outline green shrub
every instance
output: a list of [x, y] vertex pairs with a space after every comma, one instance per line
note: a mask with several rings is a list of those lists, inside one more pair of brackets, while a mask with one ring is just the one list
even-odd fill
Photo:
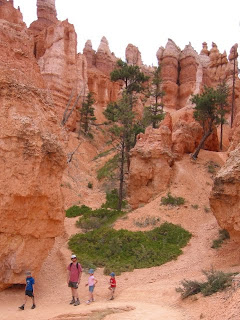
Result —
[[205, 206], [204, 209], [205, 212], [207, 213], [211, 211], [210, 208]]
[[136, 268], [145, 268], [160, 265], [177, 258], [182, 252], [181, 248], [185, 246], [191, 237], [191, 234], [179, 226], [168, 223], [164, 223], [159, 227], [147, 232], [133, 232], [126, 230], [117, 230], [107, 227], [101, 228], [82, 234], [77, 234], [71, 237], [69, 241], [69, 248], [79, 256], [80, 256], [84, 267], [86, 262], [99, 267], [104, 267], [105, 274], [109, 274], [109, 271], [113, 271], [119, 274], [122, 272], [132, 270]]
[[213, 242], [211, 248], [215, 248], [214, 249], [221, 247], [221, 246], [224, 241], [225, 240], [230, 238], [230, 236], [227, 230], [223, 229], [221, 230], [219, 230], [219, 235], [218, 239], [213, 240]]
[[176, 288], [176, 291], [180, 293], [181, 293], [182, 300], [183, 299], [187, 298], [188, 296], [198, 294], [200, 291], [201, 293], [201, 283], [197, 281], [193, 280], [188, 280], [184, 279], [181, 283], [182, 287], [180, 287]]
[[209, 161], [208, 163], [207, 161], [207, 168], [208, 172], [212, 174], [216, 174], [217, 169], [220, 167], [218, 164], [213, 161]]
[[141, 227], [154, 226], [160, 222], [160, 218], [153, 217], [149, 216], [145, 217], [147, 218], [140, 218], [136, 220], [134, 220], [134, 224], [138, 227]]
[[112, 210], [102, 208], [100, 209], [92, 210], [83, 214], [76, 223], [77, 227], [81, 228], [85, 231], [87, 231], [100, 228], [101, 227], [109, 225], [116, 221], [116, 219], [120, 217], [124, 214], [122, 211]]
[[80, 207], [75, 205], [66, 210], [66, 216], [70, 218], [72, 217], [76, 217], [88, 212], [90, 212], [92, 209], [84, 205], [83, 205]]
[[176, 206], [183, 205], [185, 203], [185, 199], [181, 197], [176, 197], [172, 196], [170, 192], [169, 192], [167, 196], [168, 197], [162, 197], [161, 200], [161, 204], [164, 205], [169, 205]]
[[206, 282], [201, 282], [189, 280], [184, 279], [181, 283], [182, 287], [180, 287], [176, 288], [176, 291], [181, 293], [182, 300], [183, 299], [184, 299], [191, 295], [197, 294], [197, 293], [201, 292], [204, 296], [208, 296], [213, 294], [217, 292], [225, 290], [227, 287], [231, 286], [232, 280], [234, 273], [225, 273], [221, 271], [217, 271], [212, 269], [209, 271], [203, 271], [203, 274], [206, 276], [207, 280]]
[[204, 274], [207, 278], [207, 282], [203, 283], [201, 289], [201, 291], [204, 296], [208, 296], [220, 291], [222, 291], [228, 287], [231, 286], [232, 281], [233, 273], [225, 273], [221, 271], [216, 271], [212, 269], [213, 270], [207, 271], [203, 271]]
[[195, 205], [191, 205], [193, 209], [197, 210], [199, 207], [197, 204], [193, 204]]
[[97, 173], [97, 179], [100, 180], [104, 179], [105, 178], [112, 178], [114, 174], [114, 172], [117, 168], [118, 164], [118, 155], [115, 155], [115, 156], [106, 162], [103, 167], [98, 170]]
[[87, 184], [88, 188], [92, 189], [93, 187], [93, 183], [89, 182], [88, 181], [88, 186]]
[[[106, 202], [103, 204], [102, 204], [101, 208], [105, 208], [108, 209], [108, 208], [112, 209], [117, 210], [118, 206], [118, 204], [119, 198], [117, 189], [113, 189], [112, 191], [106, 193]], [[127, 202], [128, 201], [124, 200], [122, 202], [122, 209], [126, 208]]]

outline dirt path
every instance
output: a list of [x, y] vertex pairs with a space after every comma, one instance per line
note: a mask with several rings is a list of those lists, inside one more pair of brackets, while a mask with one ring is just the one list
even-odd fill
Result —
[[[66, 267], [69, 262], [70, 253], [67, 247], [67, 240], [71, 234], [76, 234], [75, 219], [66, 219], [65, 224], [66, 234], [62, 237], [57, 239], [54, 247], [43, 265], [40, 273], [37, 278], [36, 291], [36, 299], [37, 307], [34, 311], [30, 309], [30, 302], [25, 311], [19, 311], [17, 307], [22, 303], [24, 293], [22, 288], [12, 288], [0, 293], [0, 320], [7, 320], [61, 320], [76, 320], [80, 319], [95, 320], [157, 320], [161, 319], [168, 320], [195, 320], [204, 318], [206, 320], [236, 320], [239, 313], [238, 303], [240, 296], [239, 291], [219, 294], [206, 298], [199, 296], [182, 301], [175, 289], [183, 279], [201, 279], [203, 269], [209, 269], [213, 267], [234, 271], [239, 270], [240, 258], [236, 246], [230, 241], [219, 250], [211, 249], [212, 240], [217, 238], [219, 228], [216, 221], [209, 209], [208, 197], [211, 189], [212, 179], [206, 168], [206, 161], [211, 160], [222, 163], [222, 156], [214, 153], [202, 152], [199, 160], [193, 163], [187, 156], [181, 161], [176, 163], [174, 167], [174, 177], [170, 189], [171, 193], [175, 196], [180, 196], [186, 198], [186, 204], [179, 208], [171, 208], [160, 206], [162, 194], [147, 205], [128, 214], [128, 218], [119, 220], [115, 225], [116, 229], [125, 228], [132, 230], [147, 230], [147, 228], [136, 228], [135, 221], [148, 215], [160, 218], [161, 222], [167, 221], [181, 225], [193, 234], [191, 241], [184, 249], [184, 253], [176, 261], [172, 261], [164, 265], [147, 269], [141, 269], [124, 273], [117, 278], [117, 292], [115, 301], [108, 301], [108, 277], [104, 276], [102, 269], [97, 269], [95, 275], [98, 281], [95, 291], [96, 302], [86, 305], [88, 291], [84, 285], [87, 281], [88, 274], [84, 274], [79, 290], [81, 303], [79, 307], [69, 306], [70, 292], [66, 283]], [[231, 306], [231, 312], [227, 309]]]

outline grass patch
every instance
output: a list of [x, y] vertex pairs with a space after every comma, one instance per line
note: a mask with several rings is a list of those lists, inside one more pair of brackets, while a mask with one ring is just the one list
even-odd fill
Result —
[[162, 197], [161, 199], [161, 203], [162, 205], [166, 205], [179, 206], [184, 204], [185, 203], [185, 199], [181, 197], [176, 197], [172, 196], [170, 192], [167, 195], [167, 197]]
[[91, 208], [84, 205], [80, 206], [80, 207], [76, 205], [73, 206], [66, 210], [66, 217], [72, 218], [70, 217], [76, 217], [86, 213], [91, 212], [92, 209]]
[[212, 269], [209, 271], [203, 271], [203, 275], [204, 274], [208, 280], [204, 282], [200, 282], [193, 280], [188, 280], [184, 279], [181, 283], [182, 287], [176, 288], [176, 291], [180, 293], [183, 300], [189, 296], [194, 295], [200, 292], [205, 296], [208, 296], [213, 294], [217, 292], [225, 290], [227, 287], [231, 286], [233, 275], [234, 277], [235, 273], [225, 273], [221, 271], [217, 271]]
[[105, 178], [112, 178], [114, 174], [114, 172], [117, 168], [118, 164], [118, 155], [115, 155], [115, 156], [106, 162], [103, 167], [100, 168], [97, 172], [97, 179], [100, 180], [104, 179]]
[[104, 273], [109, 274], [113, 269], [116, 274], [126, 271], [130, 271], [136, 268], [145, 268], [160, 265], [177, 258], [182, 252], [181, 248], [185, 246], [191, 237], [190, 233], [179, 226], [174, 225], [170, 223], [164, 223], [159, 227], [147, 232], [133, 232], [126, 230], [115, 230], [108, 227], [102, 228], [88, 232], [85, 234], [78, 234], [71, 237], [69, 241], [69, 247], [71, 251], [80, 256], [83, 267], [93, 266], [98, 267], [104, 267]]
[[219, 230], [219, 235], [218, 239], [213, 240], [213, 242], [211, 248], [217, 249], [217, 248], [221, 247], [221, 246], [224, 241], [225, 240], [230, 239], [230, 236], [227, 230], [225, 229], [221, 229], [223, 230]]
[[101, 209], [92, 210], [87, 212], [83, 214], [82, 215], [76, 223], [77, 227], [78, 227], [82, 228], [85, 232], [90, 230], [97, 229], [99, 228], [108, 226], [115, 222], [117, 218], [118, 218], [124, 215], [125, 213], [121, 211], [115, 210], [111, 210], [103, 208], [99, 208]]
[[155, 226], [160, 223], [160, 218], [153, 217], [149, 216], [145, 217], [147, 218], [140, 218], [136, 220], [134, 220], [134, 225], [136, 225], [138, 227], [143, 228], [141, 227]]

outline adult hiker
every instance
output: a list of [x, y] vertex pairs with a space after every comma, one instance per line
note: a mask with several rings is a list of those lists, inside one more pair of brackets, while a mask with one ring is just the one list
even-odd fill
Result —
[[70, 303], [71, 304], [75, 306], [80, 305], [80, 302], [78, 294], [78, 289], [80, 282], [82, 273], [82, 269], [81, 265], [77, 260], [77, 258], [75, 254], [72, 254], [71, 258], [72, 262], [68, 265], [67, 270], [68, 270], [67, 275], [67, 279], [68, 287], [71, 287], [72, 299]]

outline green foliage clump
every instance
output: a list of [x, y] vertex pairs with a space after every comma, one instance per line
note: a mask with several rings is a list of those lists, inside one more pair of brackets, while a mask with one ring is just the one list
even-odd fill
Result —
[[217, 292], [225, 290], [227, 287], [231, 286], [232, 280], [234, 273], [225, 273], [221, 271], [217, 271], [212, 269], [209, 271], [203, 271], [203, 275], [204, 274], [208, 280], [204, 282], [200, 282], [193, 280], [188, 280], [184, 279], [181, 283], [182, 287], [180, 287], [176, 288], [176, 291], [181, 293], [182, 300], [183, 299], [184, 299], [191, 295], [194, 295], [200, 292], [205, 296], [208, 296], [213, 294]]
[[[109, 192], [106, 193], [106, 202], [103, 204], [102, 204], [101, 208], [112, 209], [117, 210], [118, 206], [118, 204], [119, 198], [117, 189], [114, 189]], [[126, 208], [127, 202], [128, 201], [124, 200], [122, 202], [122, 209]]]
[[112, 178], [114, 174], [114, 171], [117, 169], [118, 165], [118, 155], [115, 155], [114, 157], [110, 159], [105, 163], [103, 167], [100, 168], [97, 172], [97, 179], [100, 180], [104, 179], [105, 178]]
[[143, 268], [161, 265], [173, 259], [176, 259], [182, 252], [181, 248], [185, 246], [191, 237], [190, 233], [179, 226], [174, 225], [170, 223], [164, 223], [159, 227], [147, 232], [133, 232], [126, 230], [115, 230], [108, 227], [102, 228], [88, 232], [85, 234], [77, 234], [71, 237], [69, 244], [71, 250], [81, 257], [81, 261], [84, 267], [86, 263], [105, 268], [104, 273], [108, 274], [110, 270], [114, 269], [117, 274], [137, 268]]
[[207, 168], [208, 172], [212, 174], [216, 174], [217, 168], [218, 170], [220, 166], [216, 163], [214, 161], [210, 161], [208, 162], [207, 163]]
[[89, 182], [88, 181], [88, 186], [87, 184], [88, 188], [92, 189], [93, 187], [93, 183]]
[[169, 205], [176, 206], [183, 205], [185, 203], [185, 199], [181, 197], [176, 197], [172, 196], [170, 192], [169, 191], [167, 197], [162, 197], [161, 200], [161, 204], [164, 205]]
[[90, 207], [83, 205], [80, 207], [76, 205], [73, 206], [66, 210], [66, 217], [72, 218], [70, 217], [76, 217], [86, 213], [91, 212], [92, 209]]
[[147, 218], [141, 218], [140, 220], [140, 218], [136, 220], [134, 220], [134, 224], [138, 227], [141, 227], [154, 226], [160, 222], [160, 218], [153, 217], [149, 216], [145, 217]]
[[103, 208], [100, 209], [92, 210], [82, 215], [76, 223], [77, 227], [79, 227], [86, 231], [87, 231], [100, 228], [111, 224], [116, 221], [117, 218], [121, 217], [124, 213], [121, 211], [114, 210], [110, 210]]
[[197, 210], [199, 208], [198, 204], [193, 204], [195, 205], [191, 205], [193, 209]]
[[219, 230], [219, 235], [218, 239], [213, 240], [213, 242], [211, 248], [215, 248], [214, 249], [221, 247], [221, 246], [224, 241], [224, 240], [229, 239], [230, 239], [230, 236], [227, 230], [225, 229], [221, 229], [223, 230]]

